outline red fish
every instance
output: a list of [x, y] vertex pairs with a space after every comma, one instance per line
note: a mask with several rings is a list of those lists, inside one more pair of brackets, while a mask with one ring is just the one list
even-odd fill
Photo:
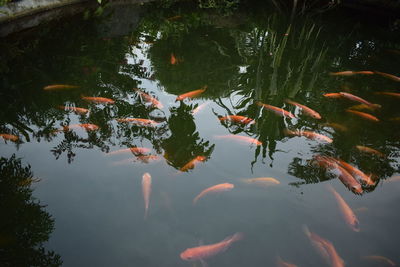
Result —
[[162, 109], [163, 107], [162, 103], [155, 98], [148, 94], [144, 92], [137, 88], [132, 89], [137, 92], [144, 100], [145, 101], [150, 103], [155, 107]]
[[254, 120], [250, 118], [244, 116], [236, 115], [227, 115], [229, 116], [221, 117], [218, 119], [221, 121], [225, 121], [227, 120], [232, 121], [237, 123], [246, 124], [250, 124], [254, 123]]
[[341, 72], [330, 72], [329, 74], [332, 76], [351, 76], [359, 74], [368, 75], [372, 75], [375, 73], [371, 71], [343, 71]]
[[383, 95], [391, 96], [395, 97], [400, 98], [400, 93], [390, 92], [377, 92], [374, 94]]
[[181, 166], [180, 171], [185, 172], [189, 170], [189, 169], [193, 169], [198, 162], [203, 162], [207, 159], [206, 158], [205, 156], [197, 156], [182, 167]]
[[354, 114], [362, 118], [375, 122], [379, 122], [379, 119], [376, 117], [370, 114], [363, 112], [352, 110], [351, 109], [347, 109], [346, 112]]
[[137, 159], [142, 162], [145, 163], [149, 163], [151, 161], [156, 161], [160, 159], [161, 158], [157, 155], [137, 155]]
[[245, 136], [233, 135], [223, 135], [221, 136], [216, 136], [216, 138], [232, 139], [235, 140], [240, 141], [257, 145], [257, 146], [262, 145], [262, 142], [256, 139]]
[[144, 173], [144, 174], [142, 177], [142, 190], [144, 201], [145, 206], [145, 210], [144, 219], [146, 219], [148, 214], [149, 205], [151, 190], [152, 179], [150, 174], [148, 173]]
[[385, 157], [385, 155], [381, 152], [375, 149], [365, 146], [357, 145], [356, 148], [360, 151], [367, 153], [376, 155], [380, 157]]
[[340, 98], [343, 96], [339, 93], [327, 93], [322, 95], [325, 97], [330, 98]]
[[353, 231], [359, 232], [360, 230], [359, 226], [359, 222], [356, 216], [352, 210], [345, 201], [340, 195], [340, 194], [336, 192], [334, 188], [330, 185], [328, 187], [335, 197], [338, 204], [340, 210], [345, 221], [350, 227]]
[[385, 263], [386, 266], [396, 266], [395, 262], [394, 262], [386, 257], [378, 255], [368, 255], [370, 256], [366, 256], [362, 257], [363, 259], [370, 260], [378, 261], [384, 263]]
[[197, 195], [193, 200], [193, 204], [196, 204], [198, 200], [208, 194], [212, 193], [216, 193], [220, 192], [229, 191], [233, 189], [234, 187], [234, 185], [230, 183], [221, 183], [223, 184], [218, 184], [207, 188]]
[[374, 73], [384, 77], [392, 80], [398, 82], [400, 82], [400, 77], [398, 77], [394, 75], [390, 74], [377, 71], [374, 71]]
[[198, 113], [203, 109], [210, 103], [207, 102], [205, 103], [204, 103], [200, 105], [194, 109], [193, 108], [192, 114], [194, 115]]
[[350, 107], [349, 109], [354, 110], [367, 110], [374, 111], [382, 106], [375, 104], [372, 106], [371, 106], [364, 104], [358, 104], [360, 105], [355, 105]]
[[201, 261], [203, 265], [204, 266], [208, 265], [203, 261], [206, 259], [216, 255], [227, 250], [233, 243], [242, 239], [243, 239], [243, 234], [241, 233], [236, 233], [232, 236], [230, 236], [226, 238], [220, 242], [213, 244], [200, 246], [192, 248], [189, 248], [184, 251], [180, 254], [180, 256], [182, 260], [191, 261]]
[[149, 148], [141, 147], [132, 147], [130, 148], [117, 150], [115, 151], [110, 152], [106, 155], [116, 155], [126, 153], [132, 153], [136, 155], [142, 155], [146, 153], [150, 152], [150, 150]]
[[277, 185], [281, 183], [277, 179], [270, 177], [258, 177], [260, 178], [256, 178], [242, 179], [242, 181], [248, 184], [253, 184], [261, 186], [266, 187], [273, 185]]
[[174, 65], [178, 63], [178, 61], [174, 54], [172, 53], [171, 52], [170, 59], [170, 64]]
[[179, 95], [176, 99], [176, 101], [181, 101], [185, 99], [186, 98], [192, 98], [196, 97], [206, 91], [207, 87], [208, 86], [204, 86], [203, 88], [196, 90], [192, 91]]
[[170, 17], [165, 20], [173, 21], [181, 18], [181, 16], [179, 15], [175, 15], [177, 16]]
[[87, 123], [85, 124], [74, 124], [66, 126], [64, 126], [62, 130], [65, 131], [69, 131], [70, 129], [79, 128], [83, 128], [88, 131], [95, 131], [99, 129], [100, 127], [94, 124]]
[[19, 140], [19, 137], [15, 135], [2, 133], [1, 132], [0, 137], [1, 137], [5, 140], [7, 140], [15, 142]]
[[353, 101], [359, 102], [366, 105], [371, 106], [378, 108], [380, 108], [380, 105], [371, 103], [359, 97], [349, 93], [344, 92], [340, 92], [341, 96], [342, 96]]
[[100, 104], [114, 104], [115, 102], [115, 101], [109, 98], [99, 97], [93, 97], [81, 96], [81, 100], [82, 99], [86, 101], [95, 103]]
[[293, 131], [288, 129], [285, 129], [284, 132], [285, 134], [293, 136], [303, 136], [309, 139], [314, 140], [318, 140], [323, 141], [328, 143], [332, 143], [333, 141], [332, 139], [326, 136], [315, 132], [303, 130], [297, 130]]
[[337, 123], [332, 122], [328, 122], [323, 124], [322, 125], [333, 128], [334, 129], [337, 131], [345, 132], [349, 129], [345, 126]]
[[303, 112], [309, 116], [316, 119], [321, 119], [321, 117], [319, 113], [310, 108], [306, 106], [293, 101], [287, 99], [285, 102], [292, 105], [296, 106], [302, 109]]
[[365, 183], [365, 184], [370, 185], [375, 185], [375, 183], [376, 182], [372, 181], [371, 176], [368, 176], [357, 168], [340, 159], [336, 159], [332, 158], [332, 160], [334, 160], [345, 169], [354, 177], [357, 177]]
[[59, 106], [58, 108], [63, 110], [72, 111], [79, 114], [86, 114], [90, 111], [87, 109], [78, 107], [66, 106]]
[[49, 85], [44, 87], [43, 90], [50, 91], [54, 90], [69, 89], [78, 88], [79, 86], [72, 85], [60, 84], [56, 84], [54, 85]]
[[278, 107], [266, 104], [260, 102], [256, 102], [257, 105], [260, 106], [269, 111], [271, 111], [276, 114], [280, 116], [292, 118], [295, 118], [295, 116], [290, 112]]
[[158, 123], [156, 121], [147, 119], [137, 118], [121, 118], [116, 120], [119, 122], [130, 123], [138, 124], [136, 125], [143, 126], [154, 127], [158, 125]]

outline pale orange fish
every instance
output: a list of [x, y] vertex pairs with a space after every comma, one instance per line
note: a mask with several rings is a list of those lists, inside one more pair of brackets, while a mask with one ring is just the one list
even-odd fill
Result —
[[335, 197], [338, 204], [340, 210], [345, 221], [350, 227], [353, 231], [359, 232], [360, 230], [359, 226], [359, 222], [356, 216], [352, 210], [345, 201], [340, 195], [340, 194], [336, 192], [334, 188], [330, 185], [329, 184], [328, 188], [333, 194]]
[[54, 90], [69, 89], [78, 88], [79, 86], [72, 85], [60, 84], [57, 84], [53, 85], [49, 85], [44, 87], [43, 90], [45, 90], [49, 91]]
[[390, 74], [377, 71], [374, 71], [374, 73], [384, 77], [392, 80], [398, 82], [400, 82], [400, 77], [398, 77], [394, 75]]
[[176, 99], [176, 101], [181, 101], [187, 98], [192, 98], [196, 97], [206, 91], [207, 87], [208, 86], [204, 86], [203, 88], [196, 90], [192, 91], [179, 95]]
[[354, 110], [367, 110], [374, 111], [380, 107], [379, 105], [377, 106], [371, 106], [364, 104], [360, 104], [356, 105], [349, 107], [349, 109]]
[[247, 143], [249, 143], [257, 145], [257, 146], [262, 145], [262, 142], [256, 139], [249, 137], [245, 136], [233, 135], [221, 135], [217, 136], [214, 137], [218, 138], [231, 139]]
[[106, 155], [115, 155], [127, 153], [132, 153], [136, 155], [141, 155], [150, 152], [150, 150], [149, 148], [141, 147], [130, 147], [132, 148], [121, 149], [107, 153]]
[[277, 267], [297, 267], [297, 265], [287, 262], [283, 261], [282, 258], [281, 259], [278, 255], [277, 258], [277, 259], [276, 263]]
[[303, 112], [309, 116], [316, 119], [321, 119], [321, 117], [319, 113], [312, 109], [306, 106], [293, 101], [287, 99], [285, 102], [292, 105], [296, 106], [302, 109]]
[[5, 140], [7, 140], [15, 142], [19, 140], [19, 137], [15, 135], [3, 133], [1, 133], [0, 136], [1, 137]]
[[181, 18], [181, 15], [175, 15], [177, 16], [170, 17], [165, 20], [173, 21]]
[[171, 52], [170, 59], [170, 64], [174, 65], [178, 63], [178, 61], [174, 54], [172, 53]]
[[343, 267], [346, 265], [345, 264], [342, 258], [340, 257], [335, 248], [331, 242], [321, 237], [314, 233], [310, 232], [307, 226], [303, 226], [303, 229], [305, 233], [308, 237], [313, 245], [318, 251], [320, 254], [327, 262], [331, 267]]
[[327, 93], [322, 95], [325, 97], [330, 98], [340, 98], [343, 96], [339, 93]]
[[354, 177], [357, 177], [365, 183], [365, 184], [370, 185], [375, 185], [375, 182], [371, 179], [371, 175], [369, 176], [364, 173], [357, 168], [340, 159], [331, 158], [334, 160], [335, 160]]
[[399, 122], [400, 122], [400, 117], [392, 117], [394, 118], [389, 118], [390, 121]]
[[362, 118], [375, 122], [379, 122], [379, 119], [376, 117], [370, 114], [363, 112], [352, 110], [351, 109], [347, 109], [346, 112], [354, 114]]
[[136, 156], [138, 160], [144, 163], [149, 163], [151, 161], [155, 161], [160, 159], [161, 158], [157, 155], [138, 155]]
[[332, 122], [328, 122], [323, 124], [322, 125], [333, 128], [334, 129], [338, 131], [344, 132], [348, 131], [348, 128], [346, 126], [336, 123]]
[[133, 123], [141, 126], [145, 126], [154, 127], [158, 125], [158, 123], [156, 121], [148, 119], [136, 118], [121, 118], [119, 119], [115, 119], [119, 122], [129, 123]]
[[381, 262], [388, 266], [396, 266], [395, 262], [394, 262], [386, 257], [378, 255], [371, 255], [367, 256], [363, 256], [362, 258], [366, 260], [372, 260]]
[[309, 139], [314, 140], [318, 140], [323, 141], [328, 143], [332, 143], [333, 141], [332, 139], [326, 136], [315, 132], [304, 130], [294, 130], [285, 129], [284, 132], [286, 135], [297, 136], [303, 136]]
[[377, 92], [374, 94], [383, 95], [391, 96], [395, 97], [400, 98], [400, 93], [390, 92]]
[[144, 219], [146, 219], [148, 214], [149, 205], [150, 199], [151, 189], [152, 179], [150, 174], [146, 172], [146, 173], [143, 174], [142, 179], [142, 189], [145, 207]]
[[158, 108], [161, 109], [164, 107], [162, 103], [158, 100], [150, 95], [144, 92], [137, 88], [132, 89], [137, 92], [144, 100], [145, 101], [151, 103], [153, 106]]
[[242, 179], [242, 181], [248, 184], [253, 184], [261, 186], [268, 186], [281, 184], [279, 183], [281, 182], [276, 179], [271, 177], [258, 177], [260, 178], [256, 178]]
[[385, 157], [385, 155], [381, 152], [375, 149], [365, 146], [357, 145], [356, 148], [360, 151], [367, 153], [376, 155], [381, 157]]
[[204, 103], [198, 106], [194, 109], [193, 108], [192, 114], [194, 115], [198, 113], [203, 109], [210, 103], [207, 102], [205, 103]]
[[86, 123], [84, 124], [74, 124], [66, 126], [64, 126], [62, 130], [65, 131], [69, 131], [71, 129], [79, 128], [83, 128], [88, 131], [95, 131], [99, 129], [100, 127], [94, 124]]
[[380, 108], [381, 106], [377, 104], [374, 104], [362, 98], [349, 93], [344, 92], [340, 92], [341, 96], [345, 98], [349, 99], [356, 102], [359, 102], [363, 104], [377, 108]]
[[93, 97], [81, 96], [81, 100], [82, 99], [86, 101], [95, 103], [100, 104], [114, 104], [115, 102], [115, 100], [109, 98], [101, 97]]
[[390, 178], [386, 181], [389, 182], [395, 182], [400, 181], [400, 176], [394, 176]]
[[238, 123], [245, 124], [250, 124], [254, 123], [254, 120], [250, 118], [244, 116], [236, 115], [227, 115], [229, 116], [219, 117], [220, 122], [221, 121], [227, 121], [227, 120]]
[[193, 169], [198, 162], [203, 162], [207, 159], [206, 158], [205, 156], [197, 156], [182, 167], [181, 166], [180, 171], [185, 172], [189, 170], [189, 169]]
[[263, 102], [256, 102], [257, 105], [260, 106], [269, 111], [271, 111], [276, 114], [280, 116], [292, 118], [295, 118], [295, 116], [290, 112], [278, 107], [262, 103]]
[[63, 110], [72, 111], [79, 114], [86, 114], [90, 111], [87, 109], [78, 107], [66, 106], [58, 106], [58, 108]]
[[208, 265], [203, 261], [206, 259], [216, 255], [227, 250], [233, 243], [242, 239], [243, 239], [243, 234], [241, 233], [236, 233], [232, 236], [230, 236], [226, 238], [220, 242], [213, 244], [200, 246], [192, 248], [189, 248], [184, 251], [180, 254], [180, 258], [183, 260], [190, 261], [201, 261], [204, 267]]
[[223, 192], [232, 190], [234, 187], [234, 185], [230, 183], [221, 183], [223, 184], [218, 184], [210, 187], [204, 190], [196, 196], [193, 200], [193, 204], [196, 204], [199, 199], [208, 194], [213, 193]]
[[372, 75], [375, 73], [371, 71], [343, 71], [341, 72], [330, 72], [329, 74], [332, 76], [351, 76], [359, 74], [368, 75]]

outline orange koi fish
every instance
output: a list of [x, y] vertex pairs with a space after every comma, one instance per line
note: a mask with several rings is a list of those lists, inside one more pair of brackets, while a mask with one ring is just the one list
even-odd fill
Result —
[[400, 77], [398, 77], [394, 75], [390, 74], [377, 71], [374, 71], [374, 73], [386, 78], [393, 80], [393, 81], [400, 82]]
[[170, 17], [165, 20], [173, 21], [181, 18], [181, 15], [175, 15], [177, 16]]
[[186, 98], [193, 98], [201, 94], [206, 91], [207, 87], [207, 85], [202, 88], [197, 90], [192, 91], [179, 95], [176, 99], [176, 101], [181, 101], [185, 99]]
[[346, 109], [346, 112], [354, 114], [362, 118], [375, 122], [379, 122], [379, 119], [376, 117], [370, 114], [363, 112], [353, 110], [349, 109]]
[[145, 210], [144, 219], [146, 219], [148, 214], [149, 204], [151, 191], [151, 187], [152, 179], [150, 174], [146, 172], [146, 173], [143, 174], [142, 179], [142, 190], [144, 201], [145, 206]]
[[322, 95], [325, 97], [330, 98], [340, 98], [343, 96], [339, 93], [327, 93]]
[[220, 117], [219, 119], [220, 121], [224, 121], [228, 120], [234, 122], [244, 124], [250, 124], [254, 123], [254, 120], [250, 118], [244, 116], [236, 115], [227, 115], [229, 116]]
[[200, 105], [194, 109], [193, 108], [192, 114], [194, 115], [198, 113], [203, 109], [205, 109], [203, 108], [209, 104], [207, 101], [206, 103], [204, 103]]
[[118, 119], [115, 119], [119, 122], [128, 123], [132, 123], [136, 124], [140, 126], [144, 126], [153, 127], [157, 126], [158, 124], [156, 121], [147, 119], [137, 118], [122, 118]]
[[98, 104], [114, 104], [115, 102], [115, 101], [109, 98], [99, 97], [93, 97], [81, 96], [81, 100], [82, 99], [86, 101], [91, 102]]
[[236, 233], [232, 236], [230, 236], [226, 238], [220, 242], [213, 244], [200, 246], [192, 248], [189, 248], [184, 251], [180, 254], [180, 258], [183, 260], [190, 261], [201, 261], [204, 267], [208, 265], [203, 261], [206, 259], [216, 255], [227, 250], [233, 243], [242, 239], [243, 239], [243, 234], [241, 233]]
[[79, 86], [70, 85], [62, 84], [56, 84], [54, 85], [49, 85], [44, 87], [43, 90], [50, 91], [54, 90], [69, 89], [78, 88]]
[[395, 97], [400, 98], [400, 93], [390, 92], [375, 92], [375, 94], [380, 95], [392, 96]]
[[329, 75], [334, 76], [351, 76], [359, 74], [368, 75], [372, 75], [375, 73], [371, 71], [343, 71], [341, 72], [330, 72]]
[[370, 255], [368, 256], [363, 256], [362, 258], [366, 260], [371, 260], [378, 261], [384, 263], [389, 266], [396, 266], [395, 262], [394, 262], [386, 257], [378, 255]]
[[367, 153], [376, 155], [380, 157], [385, 157], [385, 155], [381, 152], [375, 149], [369, 147], [358, 145], [356, 147], [359, 151]]
[[199, 199], [208, 194], [213, 193], [223, 192], [232, 190], [234, 187], [234, 185], [230, 183], [221, 183], [223, 184], [218, 184], [210, 187], [204, 190], [196, 196], [193, 200], [193, 205], [195, 205]]
[[356, 216], [352, 210], [345, 201], [340, 195], [340, 194], [336, 192], [334, 188], [330, 185], [329, 184], [328, 188], [333, 194], [335, 197], [338, 204], [340, 210], [345, 221], [350, 227], [353, 231], [358, 232], [360, 231], [359, 224], [359, 222]]
[[367, 110], [374, 111], [379, 108], [380, 108], [380, 105], [375, 106], [371, 106], [364, 104], [358, 104], [360, 105], [355, 105], [350, 107], [349, 109], [354, 110], [359, 110], [357, 111], [363, 110]]
[[121, 149], [107, 153], [106, 155], [115, 155], [127, 153], [131, 152], [132, 153], [136, 155], [142, 155], [147, 153], [151, 151], [150, 150], [149, 148], [141, 147], [130, 147], [132, 148], [122, 149]]
[[255, 185], [267, 187], [268, 186], [281, 184], [279, 183], [281, 182], [276, 179], [271, 177], [261, 177], [259, 178], [254, 178], [246, 179], [242, 179], [242, 181], [248, 184], [255, 184]]
[[266, 104], [260, 102], [256, 102], [257, 105], [260, 106], [269, 111], [271, 111], [276, 114], [280, 116], [292, 118], [295, 118], [295, 116], [290, 112], [278, 107]]
[[62, 130], [65, 131], [69, 131], [71, 129], [79, 128], [83, 128], [88, 131], [95, 131], [99, 129], [100, 127], [94, 124], [87, 123], [85, 124], [74, 124], [66, 126], [64, 126]]
[[307, 226], [303, 226], [303, 229], [305, 233], [308, 237], [313, 245], [327, 262], [331, 267], [344, 267], [345, 265], [343, 260], [338, 254], [335, 248], [331, 242], [321, 237], [314, 233], [310, 232]]
[[145, 101], [151, 103], [153, 106], [158, 108], [161, 109], [164, 107], [161, 102], [157, 100], [157, 99], [146, 93], [137, 88], [132, 89], [139, 94], [142, 98]]
[[173, 65], [177, 64], [178, 62], [178, 61], [174, 54], [172, 53], [171, 52], [170, 59], [170, 64]]
[[3, 133], [1, 133], [0, 136], [1, 137], [5, 140], [7, 140], [15, 142], [19, 140], [19, 137], [15, 135]]
[[156, 155], [137, 155], [137, 159], [142, 162], [145, 163], [149, 163], [151, 161], [155, 161], [160, 159], [160, 157]]
[[287, 262], [283, 261], [278, 255], [277, 258], [277, 263], [276, 261], [277, 267], [297, 267], [297, 265]]
[[72, 111], [78, 114], [86, 114], [90, 111], [87, 109], [78, 107], [66, 106], [58, 106], [59, 109], [63, 110]]
[[189, 170], [189, 169], [193, 169], [198, 162], [203, 162], [207, 159], [206, 158], [205, 156], [197, 156], [182, 167], [181, 166], [180, 171], [185, 172]]
[[285, 102], [287, 103], [298, 107], [301, 108], [304, 113], [309, 116], [316, 119], [321, 119], [321, 117], [319, 113], [310, 108], [306, 106], [290, 100], [286, 99]]
[[314, 140], [318, 140], [323, 141], [328, 143], [332, 143], [333, 141], [332, 139], [326, 136], [315, 132], [303, 130], [297, 130], [293, 131], [288, 129], [285, 129], [284, 132], [286, 135], [295, 136], [303, 136], [309, 139]]
[[337, 161], [339, 165], [340, 165], [350, 173], [353, 177], [357, 177], [361, 180], [368, 185], [375, 185], [375, 182], [371, 180], [371, 176], [372, 175], [368, 176], [357, 168], [340, 159], [335, 159], [333, 158], [331, 159]]
[[359, 102], [366, 105], [371, 106], [378, 108], [382, 107], [380, 105], [371, 103], [359, 97], [349, 93], [344, 92], [340, 92], [341, 96], [351, 100], [354, 101]]
[[329, 122], [323, 124], [322, 125], [333, 128], [333, 129], [337, 131], [345, 132], [349, 129], [345, 126], [337, 123]]
[[214, 136], [217, 138], [231, 139], [244, 142], [247, 143], [249, 143], [257, 145], [257, 146], [262, 145], [262, 142], [256, 139], [245, 136], [233, 135], [224, 135], [220, 136]]

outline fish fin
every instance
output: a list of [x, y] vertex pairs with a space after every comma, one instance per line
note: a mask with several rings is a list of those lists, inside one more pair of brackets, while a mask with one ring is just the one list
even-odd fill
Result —
[[198, 243], [199, 246], [203, 246], [204, 244], [204, 242], [201, 238]]
[[303, 224], [305, 225], [302, 225], [303, 232], [308, 236], [306, 237], [309, 237], [310, 239], [311, 233], [307, 225]]
[[202, 262], [202, 267], [208, 267], [207, 261], [206, 263], [203, 259], [200, 259], [201, 264]]

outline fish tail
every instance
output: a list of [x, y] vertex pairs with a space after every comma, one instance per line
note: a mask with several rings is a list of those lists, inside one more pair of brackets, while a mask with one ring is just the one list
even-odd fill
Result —
[[237, 233], [236, 233], [231, 237], [229, 241], [230, 243], [234, 243], [234, 242], [242, 240], [244, 238], [244, 234], [240, 232], [239, 232]]
[[146, 206], [144, 216], [144, 220], [146, 220], [148, 216], [148, 209]]
[[304, 232], [309, 239], [311, 237], [311, 233], [307, 225], [303, 224], [305, 225], [302, 225], [303, 232]]

